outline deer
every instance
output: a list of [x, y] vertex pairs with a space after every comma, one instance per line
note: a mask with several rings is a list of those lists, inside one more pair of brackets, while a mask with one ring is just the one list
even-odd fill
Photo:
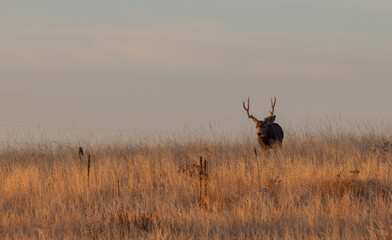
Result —
[[251, 114], [249, 113], [250, 101], [250, 97], [248, 97], [248, 103], [246, 108], [244, 101], [243, 103], [243, 107], [245, 110], [249, 119], [252, 119], [256, 127], [258, 137], [258, 141], [262, 149], [265, 150], [271, 149], [273, 146], [277, 145], [281, 148], [284, 135], [283, 130], [279, 124], [275, 123], [276, 115], [274, 115], [274, 111], [276, 103], [276, 97], [274, 97], [274, 102], [271, 97], [271, 108], [270, 115], [265, 118], [261, 122]]

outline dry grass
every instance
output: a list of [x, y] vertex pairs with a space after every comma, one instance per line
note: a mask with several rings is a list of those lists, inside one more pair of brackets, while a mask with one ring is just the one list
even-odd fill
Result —
[[[320, 136], [287, 137], [281, 150], [254, 154], [254, 139], [222, 140], [217, 142], [196, 140], [186, 142], [173, 139], [158, 143], [123, 143], [89, 146], [82, 146], [85, 152], [91, 154], [91, 165], [88, 172], [85, 155], [81, 163], [83, 171], [79, 170], [79, 146], [65, 143], [56, 145], [41, 144], [16, 146], [3, 146], [0, 151], [0, 239], [7, 239], [239, 239], [392, 239], [392, 161], [390, 149], [385, 137], [371, 136], [326, 135]], [[197, 168], [200, 155], [208, 161], [208, 189], [204, 208], [199, 208], [199, 179]]]

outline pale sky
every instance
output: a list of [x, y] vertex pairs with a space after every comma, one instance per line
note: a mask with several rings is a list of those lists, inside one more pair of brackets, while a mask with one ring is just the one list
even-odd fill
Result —
[[303, 125], [306, 120], [318, 121], [341, 114], [355, 120], [375, 120], [392, 121], [392, 0], [327, 0], [286, 0], [246, 1], [219, 0], [177, 1], [93, 1], [55, 0], [19, 1], [1, 0], [0, 5], [0, 126], [15, 126], [68, 127], [97, 129], [174, 131], [189, 126], [194, 128], [223, 125], [235, 128], [252, 127], [242, 107], [242, 101], [251, 95], [251, 113], [261, 119], [268, 115], [271, 97], [277, 96], [276, 114], [278, 123], [285, 124]]

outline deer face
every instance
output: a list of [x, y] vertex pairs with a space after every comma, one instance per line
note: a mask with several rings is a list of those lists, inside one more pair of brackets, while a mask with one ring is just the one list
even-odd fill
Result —
[[254, 121], [254, 122], [256, 126], [257, 134], [259, 137], [263, 137], [267, 135], [268, 127], [269, 125], [275, 121], [276, 116], [266, 117], [263, 121]]

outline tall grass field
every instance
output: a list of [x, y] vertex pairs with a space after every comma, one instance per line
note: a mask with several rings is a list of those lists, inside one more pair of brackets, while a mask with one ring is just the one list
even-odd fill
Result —
[[[193, 138], [186, 134], [158, 140], [113, 141], [106, 143], [43, 142], [18, 144], [3, 142], [0, 148], [0, 239], [392, 239], [392, 154], [391, 137], [381, 129], [349, 132], [341, 132], [335, 127], [332, 131], [300, 134], [287, 130], [282, 149], [263, 151], [258, 147], [255, 133], [233, 137]], [[200, 168], [200, 157], [207, 162], [206, 171]], [[81, 146], [84, 155], [78, 153]]]

